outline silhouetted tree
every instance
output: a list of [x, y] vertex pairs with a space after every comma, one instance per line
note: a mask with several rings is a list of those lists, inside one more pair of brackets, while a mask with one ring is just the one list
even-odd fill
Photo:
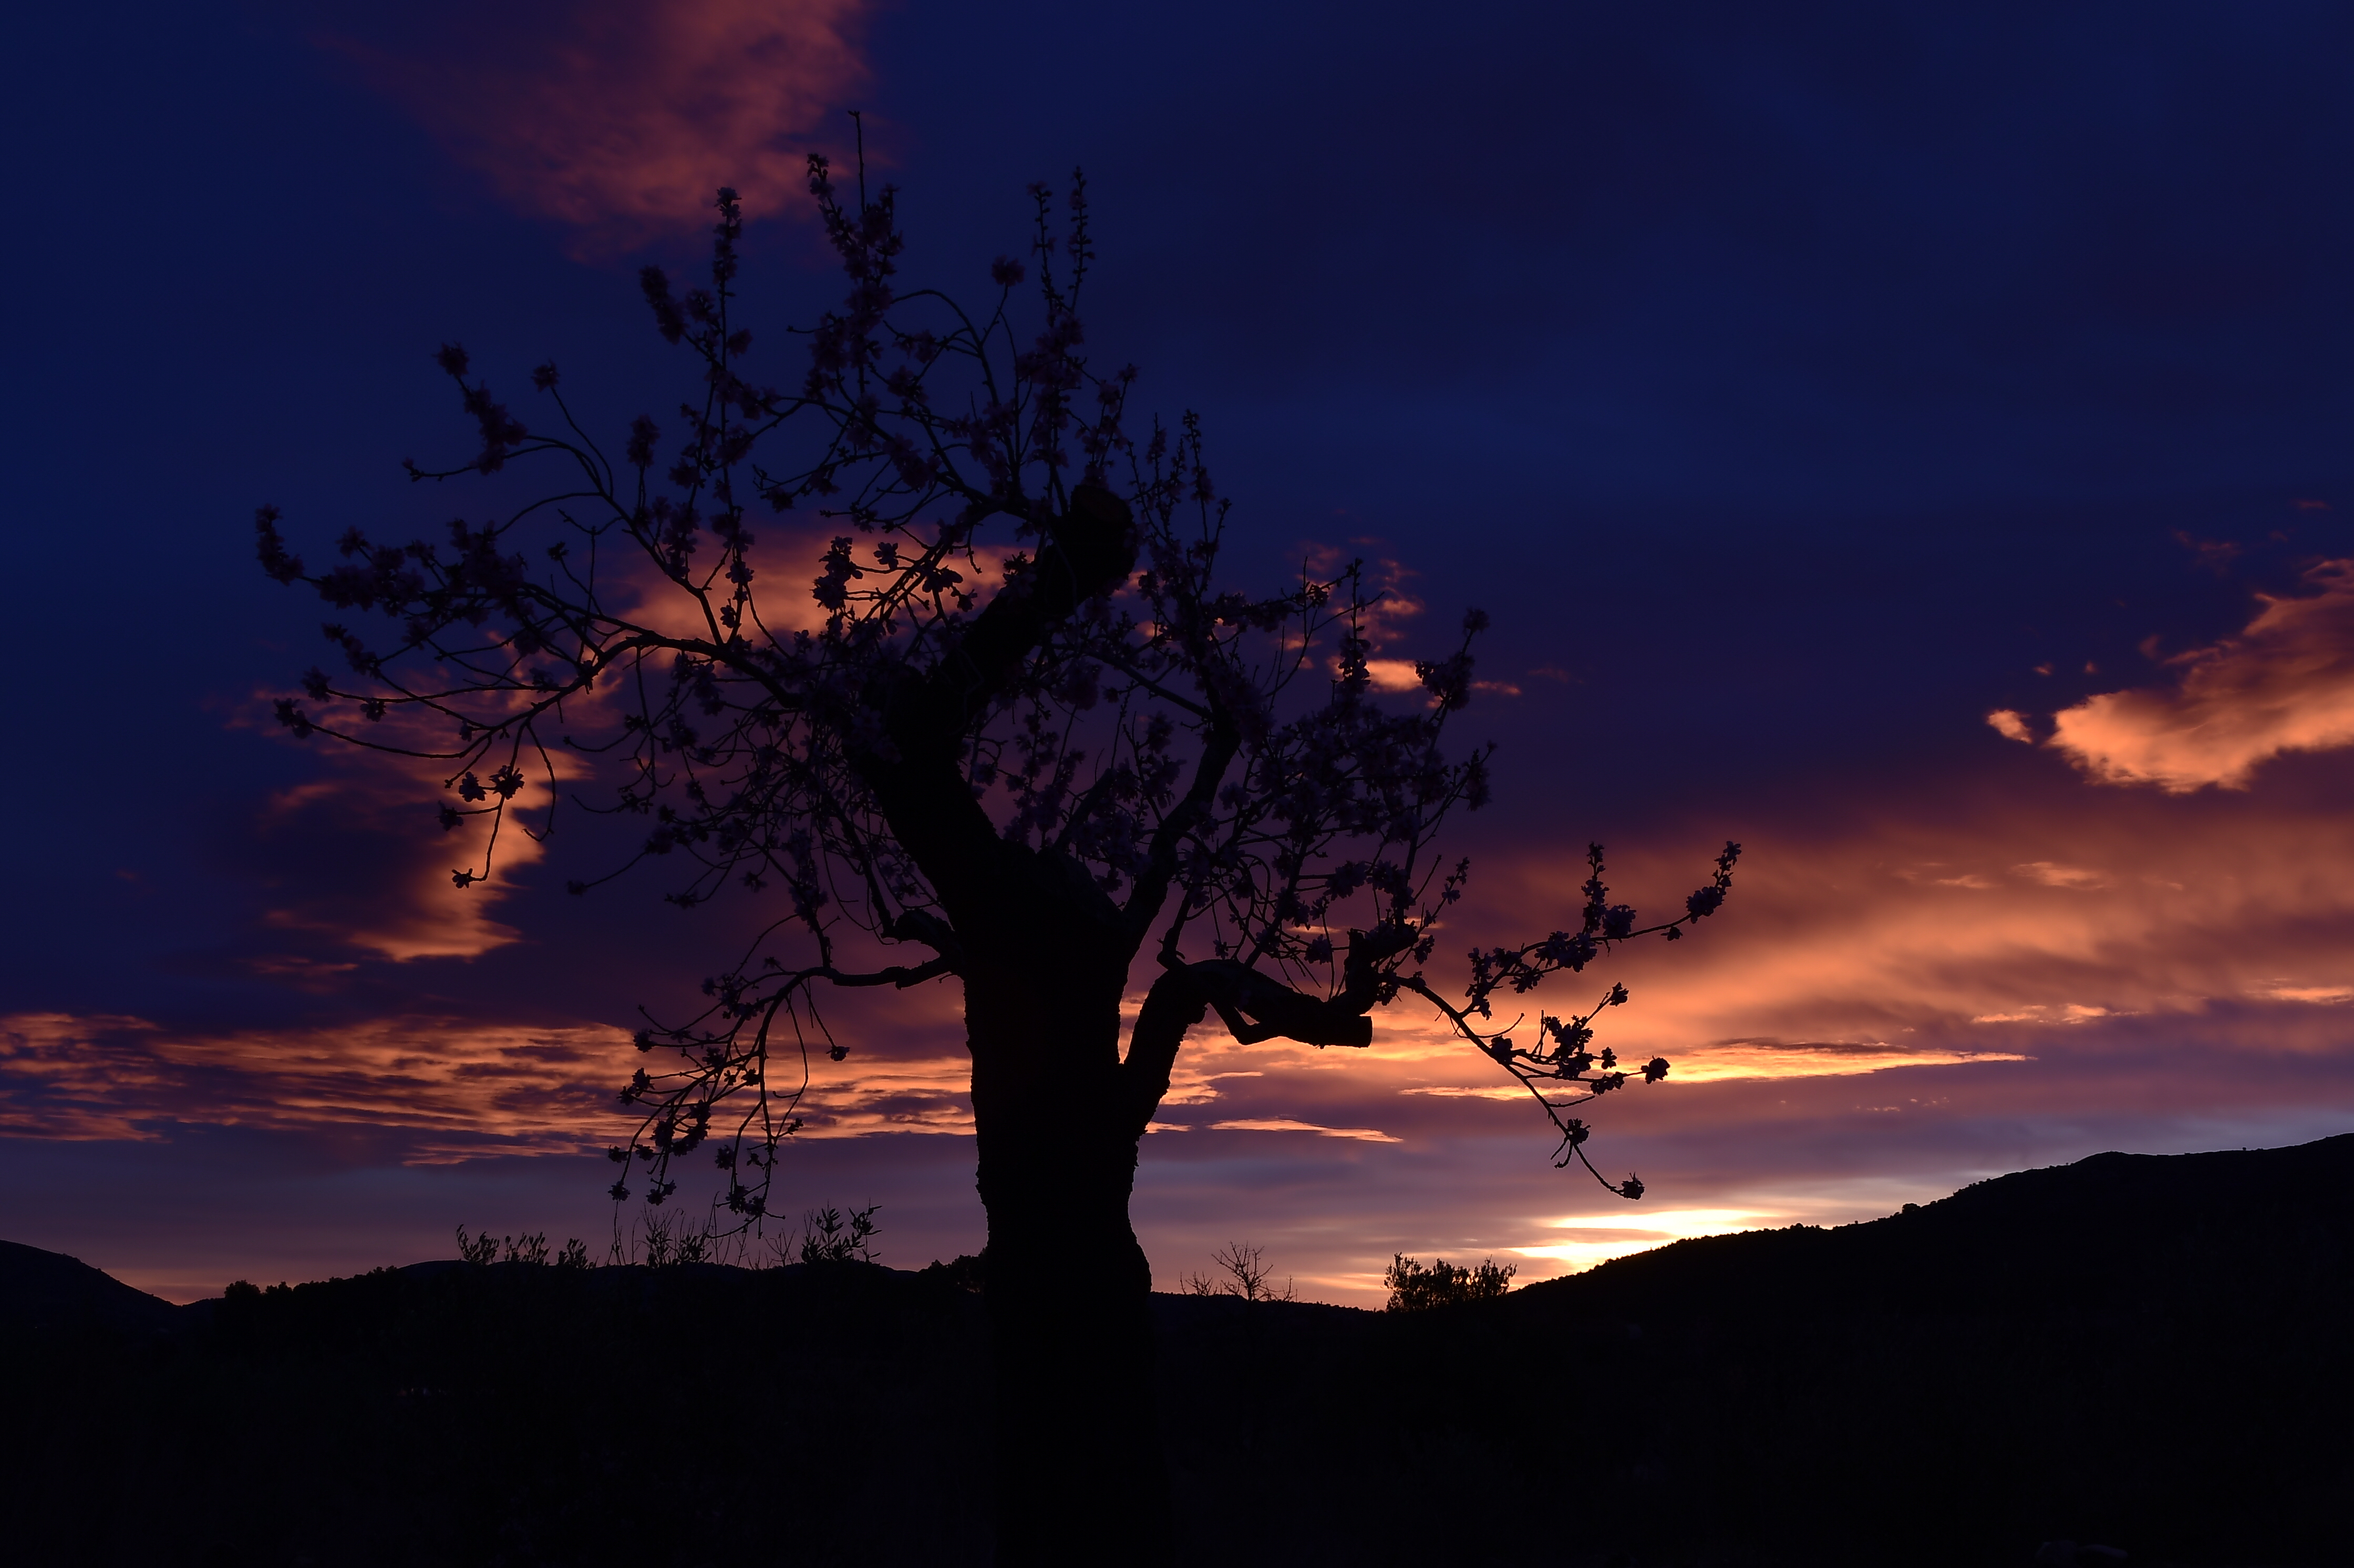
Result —
[[1283, 1290], [1278, 1293], [1271, 1285], [1272, 1272], [1260, 1247], [1232, 1241], [1213, 1255], [1213, 1262], [1226, 1277], [1224, 1280], [1200, 1273], [1189, 1273], [1180, 1280], [1187, 1294], [1201, 1297], [1232, 1296], [1251, 1303], [1274, 1300], [1289, 1301], [1296, 1298], [1292, 1283], [1288, 1278]]
[[[1253, 595], [1218, 577], [1228, 522], [1194, 418], [1130, 432], [1131, 366], [1104, 373], [1088, 361], [1077, 304], [1094, 253], [1076, 175], [1062, 231], [1040, 185], [1029, 263], [1001, 257], [979, 310], [932, 289], [903, 289], [894, 190], [847, 197], [812, 158], [810, 186], [852, 284], [845, 304], [802, 331], [807, 370], [786, 390], [749, 381], [736, 294], [740, 206], [723, 189], [709, 285], [681, 291], [653, 267], [641, 280], [659, 331], [690, 356], [696, 380], [670, 432], [639, 416], [616, 466], [573, 417], [551, 364], [533, 373], [551, 424], [528, 430], [450, 344], [440, 353], [482, 443], [472, 461], [420, 481], [550, 461], [563, 480], [501, 518], [452, 522], [444, 541], [379, 545], [352, 528], [328, 570], [309, 573], [260, 511], [260, 559], [277, 581], [310, 583], [334, 609], [390, 618], [377, 640], [338, 620], [323, 629], [352, 674], [312, 671], [277, 714], [287, 727], [440, 763], [450, 774], [444, 825], [487, 813], [492, 851], [532, 771], [546, 781], [550, 832], [566, 753], [646, 828], [635, 857], [683, 868], [669, 901], [691, 908], [728, 891], [785, 906], [688, 1017], [648, 1022], [623, 1101], [642, 1115], [612, 1195], [669, 1198], [681, 1158], [715, 1157], [733, 1214], [758, 1224], [815, 1046], [843, 1058], [820, 1012], [825, 987], [963, 987], [1001, 1430], [1001, 1562], [1156, 1560], [1166, 1488], [1150, 1408], [1150, 1271], [1127, 1219], [1137, 1150], [1188, 1030], [1212, 1012], [1238, 1040], [1365, 1047], [1372, 1010], [1413, 993], [1528, 1087], [1561, 1133], [1557, 1163], [1586, 1160], [1577, 1102], [1668, 1070], [1591, 1051], [1593, 1008], [1515, 1040], [1493, 1027], [1490, 1003], [1638, 935], [1676, 936], [1723, 900], [1737, 845], [1674, 919], [1647, 927], [1608, 896], [1596, 848], [1580, 923], [1521, 947], [1473, 951], [1461, 990], [1426, 978], [1442, 917], [1463, 895], [1469, 863], [1436, 857], [1448, 812], [1487, 802], [1489, 747], [1446, 751], [1447, 729], [1472, 697], [1472, 611], [1452, 652], [1416, 664], [1422, 692], [1385, 705], [1369, 677], [1371, 595], [1356, 565]], [[755, 543], [760, 509], [833, 528], [807, 597], [758, 591], [781, 552]], [[1148, 986], [1123, 1054], [1121, 1001]]]
[[1475, 1266], [1451, 1266], [1442, 1258], [1426, 1266], [1415, 1258], [1394, 1254], [1394, 1263], [1385, 1273], [1384, 1284], [1392, 1291], [1385, 1308], [1390, 1311], [1412, 1311], [1469, 1301], [1491, 1299], [1506, 1294], [1517, 1266], [1496, 1266], [1490, 1258]]

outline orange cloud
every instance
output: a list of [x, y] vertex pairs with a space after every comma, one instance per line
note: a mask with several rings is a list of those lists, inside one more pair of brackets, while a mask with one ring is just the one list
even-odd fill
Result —
[[[1741, 834], [1749, 846], [1728, 910], [1681, 944], [1640, 944], [1606, 965], [1596, 985], [1623, 977], [1634, 1001], [1598, 1021], [1622, 1056], [1664, 1054], [1676, 1065], [1668, 1086], [1741, 1075], [1788, 1077], [1935, 1065], [1940, 1053], [1956, 1065], [2102, 1049], [2122, 1031], [2180, 1033], [2202, 1019], [2230, 1017], [2229, 1029], [2199, 1029], [2250, 1054], [2330, 1049], [2338, 1039], [2335, 1005], [2354, 992], [2345, 942], [2354, 932], [2354, 828], [2336, 810], [2224, 799], [2198, 805], [2160, 795], [2096, 800], [2068, 790], [2041, 801], [1998, 800], [1960, 814], [1922, 801], [1916, 817], [1808, 841], [1762, 824]], [[1498, 902], [1529, 910], [1573, 910], [1582, 865], [1568, 858], [1513, 868], [1524, 881]], [[1629, 857], [1618, 880], [1628, 888], [1673, 884], [1651, 854]], [[1531, 998], [1552, 1012], [1585, 999]]]
[[862, 0], [671, 0], [658, 6], [588, 0], [525, 19], [472, 17], [464, 36], [407, 37], [398, 47], [338, 38], [326, 43], [358, 60], [381, 90], [408, 108], [440, 141], [520, 210], [628, 243], [652, 233], [707, 225], [714, 189], [733, 184], [757, 216], [801, 202], [803, 158], [812, 140], [869, 78], [857, 45]]
[[2014, 865], [2011, 869], [2012, 875], [2050, 886], [2095, 889], [2108, 885], [2108, 878], [2098, 871], [2050, 861], [2035, 861]]
[[1262, 1131], [1271, 1132], [1298, 1131], [1314, 1133], [1324, 1137], [1377, 1142], [1393, 1143], [1403, 1141], [1394, 1136], [1376, 1129], [1361, 1128], [1333, 1128], [1289, 1118], [1272, 1118], [1224, 1120], [1210, 1124], [1213, 1130]]
[[803, 1140], [850, 1138], [893, 1132], [971, 1133], [974, 1124], [970, 1107], [970, 1058], [960, 1050], [953, 1054], [906, 1058], [880, 1058], [863, 1051], [853, 1066], [814, 1076], [794, 1111], [806, 1124], [797, 1136]]
[[[2098, 783], [2155, 785], [2172, 794], [2209, 788], [2244, 789], [2257, 766], [2285, 752], [2329, 750], [2354, 744], [2354, 561], [2336, 560], [2316, 567], [2306, 575], [2318, 591], [2294, 599], [2264, 597], [2262, 610], [2239, 635], [2169, 661], [2182, 671], [2172, 689], [2137, 689], [2095, 695], [2055, 715], [2053, 735], [2046, 744], [2061, 751]], [[2020, 716], [1998, 712], [1988, 720], [2011, 738], [2025, 738], [2003, 723]]]
[[[532, 835], [547, 822], [549, 779], [535, 768], [499, 831], [492, 857], [492, 817], [469, 813], [446, 831], [436, 822], [440, 807], [457, 804], [437, 761], [359, 750], [328, 737], [298, 742], [317, 768], [310, 780], [275, 792], [254, 811], [239, 850], [241, 870], [260, 884], [263, 927], [293, 938], [317, 938], [399, 961], [433, 957], [472, 958], [519, 939], [519, 932], [493, 917], [496, 906], [517, 890], [514, 874], [543, 858], [546, 847]], [[367, 735], [370, 739], [420, 750], [447, 747], [451, 737], [409, 713], [397, 713]], [[281, 951], [253, 960], [255, 969], [317, 980], [352, 967], [320, 956]], [[261, 730], [272, 692], [264, 691], [232, 721], [235, 727]], [[587, 770], [561, 753], [551, 758], [558, 781], [582, 777]], [[489, 869], [489, 878], [461, 888], [452, 873]], [[327, 723], [350, 722], [348, 707], [321, 715]]]
[[[175, 1126], [247, 1127], [312, 1135], [387, 1134], [404, 1165], [451, 1163], [488, 1156], [582, 1153], [621, 1139], [636, 1116], [617, 1107], [613, 1090], [640, 1061], [625, 1030], [592, 1024], [531, 1026], [444, 1016], [408, 1016], [276, 1029], [183, 1030], [129, 1015], [27, 1013], [0, 1017], [0, 1137], [155, 1142]], [[884, 1132], [970, 1132], [969, 1058], [923, 1049], [903, 1055], [866, 1048], [863, 1043], [847, 1068], [819, 1061], [799, 1106], [804, 1140], [852, 1138]], [[942, 988], [926, 1012], [940, 1015], [955, 1000]], [[922, 1033], [920, 1017], [903, 1021], [900, 1033]]]
[[37, 1013], [0, 1017], [0, 1135], [69, 1140], [154, 1141], [175, 1125], [237, 1126], [309, 1134], [395, 1134], [406, 1165], [438, 1164], [488, 1155], [579, 1152], [610, 1139], [617, 1123], [610, 1084], [631, 1052], [623, 1031], [598, 1027], [503, 1028], [443, 1018], [378, 1019], [324, 1027], [209, 1033], [175, 1030], [138, 1017]]
[[279, 932], [313, 933], [399, 961], [433, 957], [472, 958], [518, 939], [519, 932], [493, 917], [496, 905], [514, 890], [514, 873], [543, 857], [544, 848], [523, 831], [520, 813], [512, 814], [499, 838], [494, 878], [462, 889], [453, 884], [453, 870], [482, 867], [490, 833], [489, 818], [470, 816], [446, 833], [434, 824], [433, 809], [449, 797], [422, 768], [369, 768], [380, 758], [337, 756], [334, 773], [271, 796], [255, 828], [263, 862], [275, 862], [262, 924]]

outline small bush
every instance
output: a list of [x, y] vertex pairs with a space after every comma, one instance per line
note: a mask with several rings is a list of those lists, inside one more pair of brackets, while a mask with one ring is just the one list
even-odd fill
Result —
[[1517, 1266], [1497, 1266], [1489, 1258], [1475, 1267], [1454, 1266], [1441, 1259], [1427, 1266], [1412, 1258], [1396, 1254], [1384, 1281], [1392, 1292], [1386, 1307], [1389, 1311], [1422, 1310], [1463, 1302], [1498, 1298], [1506, 1293]]
[[472, 1237], [462, 1224], [456, 1228], [460, 1256], [464, 1262], [485, 1265], [499, 1261], [541, 1266], [582, 1268], [588, 1266], [585, 1244], [574, 1237], [552, 1255], [546, 1234], [534, 1233], [514, 1236], [494, 1236], [486, 1232]]
[[981, 1295], [986, 1291], [986, 1249], [981, 1255], [960, 1255], [951, 1262], [935, 1261], [919, 1272], [921, 1277], [951, 1290]]
[[871, 1241], [879, 1229], [873, 1218], [880, 1205], [871, 1205], [862, 1210], [854, 1209], [846, 1213], [831, 1206], [809, 1213], [799, 1247], [799, 1262], [810, 1265], [839, 1264], [853, 1261], [874, 1263], [877, 1261]]

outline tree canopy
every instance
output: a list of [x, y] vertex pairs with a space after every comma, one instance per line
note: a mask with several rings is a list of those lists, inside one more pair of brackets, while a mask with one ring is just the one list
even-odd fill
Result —
[[[461, 468], [408, 471], [430, 481], [555, 458], [568, 482], [499, 520], [451, 522], [446, 544], [381, 545], [349, 528], [328, 571], [307, 574], [267, 506], [256, 519], [261, 564], [280, 582], [307, 581], [335, 609], [376, 610], [398, 622], [387, 645], [328, 622], [349, 678], [313, 668], [276, 713], [290, 729], [451, 764], [444, 827], [482, 813], [494, 823], [482, 865], [452, 873], [461, 887], [489, 876], [499, 828], [535, 772], [548, 786], [535, 836], [553, 830], [567, 752], [620, 781], [601, 807], [652, 820], [635, 856], [690, 867], [665, 896], [679, 906], [777, 888], [790, 909], [706, 988], [707, 1008], [637, 1033], [640, 1050], [673, 1049], [675, 1065], [632, 1077], [651, 1200], [671, 1193], [670, 1160], [715, 1140], [722, 1169], [754, 1170], [797, 1123], [769, 1063], [783, 1036], [844, 1056], [819, 1012], [819, 985], [912, 985], [958, 969], [929, 842], [981, 831], [1034, 849], [1084, 880], [1109, 926], [1193, 975], [1236, 1037], [1365, 1045], [1368, 1011], [1407, 991], [1430, 1002], [1553, 1111], [1669, 1068], [1591, 1049], [1595, 1013], [1627, 1000], [1623, 986], [1520, 1041], [1490, 1029], [1493, 997], [1587, 965], [1616, 940], [1679, 935], [1723, 902], [1738, 845], [1675, 918], [1646, 926], [1610, 895], [1596, 844], [1578, 926], [1518, 947], [1473, 951], [1459, 991], [1425, 978], [1441, 916], [1463, 895], [1469, 863], [1437, 853], [1446, 817], [1487, 804], [1489, 744], [1447, 754], [1446, 730], [1472, 697], [1473, 641], [1488, 617], [1468, 611], [1456, 652], [1415, 664], [1421, 701], [1391, 708], [1372, 692], [1363, 563], [1254, 596], [1217, 581], [1231, 503], [1214, 488], [1196, 418], [1131, 437], [1126, 410], [1137, 369], [1091, 367], [1077, 306], [1093, 255], [1083, 177], [1075, 175], [1060, 235], [1049, 190], [1034, 185], [1034, 331], [1024, 335], [1017, 302], [1029, 266], [1000, 257], [983, 313], [933, 289], [901, 290], [896, 190], [845, 207], [823, 158], [811, 159], [811, 186], [854, 287], [843, 307], [804, 330], [809, 367], [790, 392], [745, 378], [753, 334], [736, 319], [741, 205], [723, 189], [709, 285], [680, 292], [659, 268], [641, 279], [658, 329], [701, 370], [673, 446], [650, 415], [633, 420], [620, 468], [573, 418], [552, 363], [532, 373], [554, 425], [528, 429], [450, 344], [437, 356], [479, 429], [481, 450]], [[761, 510], [846, 526], [825, 545], [806, 605], [762, 602], [754, 516]], [[972, 806], [914, 835], [896, 834], [877, 777], [921, 755], [955, 770]], [[916, 964], [844, 968], [850, 944], [930, 948]], [[758, 1214], [765, 1177], [737, 1181], [730, 1207]], [[1583, 1152], [1584, 1123], [1557, 1116], [1564, 1158]]]
[[[564, 807], [642, 820], [636, 851], [574, 892], [654, 861], [681, 908], [741, 896], [766, 912], [754, 939], [683, 1010], [658, 1003], [634, 1038], [645, 1058], [620, 1094], [638, 1118], [611, 1192], [664, 1202], [691, 1154], [714, 1160], [737, 1223], [758, 1224], [816, 1053], [846, 1055], [822, 1011], [830, 988], [963, 983], [995, 1294], [1023, 1299], [1045, 1207], [1084, 1192], [1113, 1273], [1141, 1264], [1124, 1215], [1138, 1139], [1165, 1092], [1185, 1031], [1211, 1012], [1239, 1040], [1366, 1047], [1375, 1010], [1413, 998], [1528, 1088], [1558, 1132], [1557, 1164], [1586, 1160], [1584, 1101], [1668, 1073], [1665, 1060], [1621, 1064], [1593, 1028], [1624, 987], [1515, 1034], [1494, 1004], [1638, 937], [1679, 938], [1726, 897], [1737, 844], [1673, 917], [1647, 924], [1611, 894], [1595, 845], [1576, 920], [1518, 946], [1471, 949], [1454, 980], [1435, 972], [1443, 926], [1466, 895], [1470, 863], [1440, 844], [1450, 815], [1488, 804], [1490, 745], [1457, 745], [1485, 614], [1468, 611], [1449, 650], [1415, 662], [1416, 690], [1384, 694], [1373, 677], [1381, 597], [1359, 562], [1306, 560], [1288, 581], [1247, 590], [1223, 575], [1237, 524], [1210, 471], [1200, 421], [1134, 418], [1135, 368], [1092, 360], [1079, 305], [1095, 258], [1084, 180], [1034, 199], [1027, 259], [998, 258], [980, 304], [904, 282], [896, 191], [846, 190], [812, 157], [809, 185], [851, 285], [843, 304], [801, 329], [798, 382], [762, 383], [737, 293], [740, 202], [721, 189], [708, 282], [683, 291], [658, 267], [641, 277], [654, 324], [692, 366], [691, 392], [670, 416], [635, 418], [617, 462], [575, 416], [552, 363], [531, 376], [546, 413], [526, 427], [454, 344], [439, 355], [480, 440], [467, 463], [408, 471], [428, 483], [525, 470], [559, 475], [498, 516], [451, 522], [444, 540], [384, 544], [349, 528], [326, 570], [306, 569], [266, 506], [257, 519], [260, 564], [281, 583], [308, 583], [341, 617], [323, 628], [345, 671], [313, 669], [277, 711], [289, 729], [434, 761], [448, 776], [444, 826], [487, 816], [489, 849], [452, 877], [461, 888], [489, 877], [503, 831], [548, 836]], [[1121, 997], [1148, 991], [1123, 1053]]]

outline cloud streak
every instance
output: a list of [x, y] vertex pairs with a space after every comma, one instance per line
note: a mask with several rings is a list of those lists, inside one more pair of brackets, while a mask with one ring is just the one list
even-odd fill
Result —
[[[2264, 608], [2240, 634], [2168, 661], [2179, 673], [2172, 687], [2100, 694], [2056, 715], [2050, 745], [2097, 782], [2116, 785], [2147, 784], [2178, 795], [2211, 787], [2244, 790], [2260, 765], [2285, 753], [2332, 750], [2354, 744], [2354, 560], [2330, 560], [2306, 574], [2317, 591], [2296, 599], [2261, 596]], [[1999, 709], [1988, 721], [2009, 737], [2029, 738], [2020, 715]]]
[[307, 938], [400, 961], [429, 958], [473, 958], [519, 939], [517, 930], [495, 918], [496, 906], [516, 889], [516, 874], [543, 857], [544, 848], [512, 819], [499, 837], [496, 875], [466, 888], [454, 885], [452, 870], [483, 866], [490, 819], [471, 816], [448, 832], [434, 826], [433, 810], [448, 795], [422, 767], [367, 767], [375, 758], [332, 752], [330, 765], [318, 779], [273, 793], [250, 827], [250, 851], [263, 886], [262, 925], [281, 940]]
[[0, 1019], [0, 1135], [74, 1141], [155, 1142], [191, 1124], [369, 1139], [397, 1144], [400, 1164], [440, 1164], [492, 1155], [574, 1153], [596, 1145], [617, 1123], [603, 1080], [628, 1052], [623, 1032], [598, 1027], [503, 1028], [443, 1018], [375, 1019], [334, 1025], [216, 1033], [179, 1030], [132, 1016], [21, 1013]]
[[532, 7], [493, 23], [477, 15], [438, 27], [409, 26], [398, 43], [323, 40], [358, 61], [378, 88], [404, 106], [454, 155], [478, 172], [516, 209], [620, 244], [708, 223], [712, 192], [723, 183], [737, 186], [757, 216], [801, 202], [802, 160], [813, 138], [869, 79], [859, 40], [862, 0], [677, 0], [657, 6], [590, 0], [565, 7]]
[[[2228, 1012], [2234, 1051], [2307, 1050], [2326, 1044], [2330, 1002], [2349, 982], [2345, 943], [2354, 936], [2354, 895], [2338, 869], [2354, 863], [2354, 832], [2336, 810], [2222, 797], [2198, 803], [2161, 795], [2097, 800], [2063, 787], [2041, 800], [1999, 800], [1946, 816], [1925, 801], [1917, 822], [1861, 826], [1833, 837], [1789, 836], [1794, 822], [1742, 834], [1752, 847], [1728, 914], [1675, 948], [1632, 948], [1602, 977], [1624, 976], [1635, 1000], [1604, 1020], [1622, 1056], [1663, 1054], [1676, 1065], [1669, 1084], [1755, 1073], [1778, 1077], [1930, 1063], [1942, 1052], [1957, 1063], [2086, 1047], [2128, 1021], [2167, 1022], [2180, 1034], [2202, 1034]], [[1569, 895], [1577, 866], [1528, 871]], [[1534, 889], [1511, 902], [1539, 906]]]

